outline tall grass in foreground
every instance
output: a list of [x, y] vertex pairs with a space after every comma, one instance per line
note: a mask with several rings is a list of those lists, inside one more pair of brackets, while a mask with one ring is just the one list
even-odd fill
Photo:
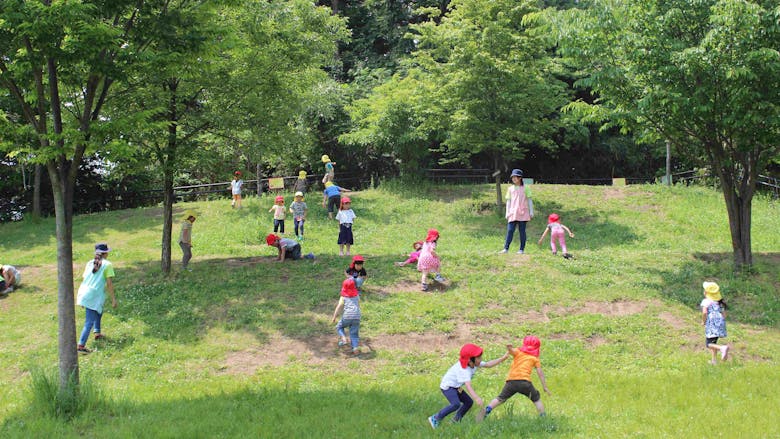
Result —
[[36, 367], [30, 370], [29, 392], [31, 396], [31, 410], [57, 420], [69, 421], [74, 418], [79, 416], [88, 411], [100, 409], [106, 405], [101, 391], [94, 385], [90, 379], [82, 377], [77, 384], [74, 375], [70, 376], [65, 387], [60, 387], [58, 371]]

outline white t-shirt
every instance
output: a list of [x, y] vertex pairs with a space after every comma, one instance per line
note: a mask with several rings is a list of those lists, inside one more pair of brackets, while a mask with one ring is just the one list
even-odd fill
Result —
[[239, 195], [241, 194], [242, 186], [244, 182], [240, 179], [236, 180], [232, 180], [231, 182], [231, 186], [232, 194], [235, 195]]
[[[463, 368], [458, 360], [446, 373], [441, 380], [440, 387], [443, 391], [449, 388], [461, 388], [466, 382], [470, 382], [476, 371], [476, 367], [469, 367]], [[483, 366], [486, 362], [482, 361], [479, 366]]]
[[339, 220], [339, 224], [343, 224], [347, 223], [352, 224], [356, 216], [352, 209], [348, 209], [346, 210], [339, 210], [336, 215], [336, 219]]
[[[8, 265], [3, 265], [2, 267], [4, 271], [4, 272], [8, 272], [14, 275], [14, 283], [15, 285], [19, 285], [21, 281], [21, 274], [14, 266]], [[0, 280], [3, 280], [2, 276], [1, 278], [0, 276]]]

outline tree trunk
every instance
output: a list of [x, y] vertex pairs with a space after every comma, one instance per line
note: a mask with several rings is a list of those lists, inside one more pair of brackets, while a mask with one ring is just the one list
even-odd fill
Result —
[[752, 264], [751, 237], [751, 230], [752, 196], [747, 199], [743, 196], [735, 193], [735, 187], [729, 187], [724, 183], [722, 183], [722, 189], [727, 208], [735, 268], [738, 270], [749, 268]]
[[162, 272], [167, 275], [171, 272], [172, 243], [172, 221], [174, 197], [173, 182], [173, 174], [168, 166], [164, 166], [164, 193], [163, 214], [164, 222], [162, 234], [162, 243], [161, 266]]
[[73, 278], [72, 227], [72, 203], [73, 185], [69, 181], [65, 162], [62, 158], [59, 167], [52, 162], [48, 163], [47, 167], [51, 181], [55, 212], [57, 250], [58, 310], [58, 340], [59, 382], [61, 390], [66, 388], [71, 378], [74, 382], [79, 383], [78, 355], [76, 348], [76, 337], [75, 308]]
[[42, 178], [41, 175], [43, 171], [42, 165], [36, 163], [34, 173], [33, 196], [33, 201], [32, 212], [33, 220], [37, 220], [41, 218], [41, 182]]

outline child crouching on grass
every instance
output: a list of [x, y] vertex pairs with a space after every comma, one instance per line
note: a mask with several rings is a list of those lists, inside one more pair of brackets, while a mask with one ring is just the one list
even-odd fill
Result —
[[472, 379], [477, 367], [492, 367], [502, 362], [508, 358], [508, 353], [497, 359], [486, 362], [482, 361], [483, 348], [473, 344], [466, 344], [461, 348], [459, 360], [446, 372], [441, 381], [440, 388], [442, 393], [450, 404], [435, 414], [427, 418], [432, 428], [437, 428], [442, 420], [451, 413], [457, 411], [454, 421], [458, 423], [470, 409], [475, 400], [479, 406], [483, 406], [483, 401], [474, 390], [471, 384]]
[[513, 355], [513, 361], [503, 389], [497, 398], [491, 401], [487, 407], [479, 412], [477, 416], [477, 422], [482, 421], [493, 409], [502, 404], [516, 393], [520, 393], [528, 397], [535, 405], [540, 416], [545, 416], [544, 406], [541, 400], [540, 392], [534, 387], [531, 381], [531, 371], [535, 368], [543, 388], [547, 395], [551, 394], [547, 386], [539, 358], [540, 340], [534, 336], [526, 336], [523, 340], [523, 346], [517, 349], [511, 345], [507, 345], [508, 354]]
[[343, 313], [336, 327], [339, 338], [338, 345], [343, 346], [347, 344], [346, 335], [344, 329], [349, 327], [350, 341], [353, 355], [359, 355], [359, 332], [361, 313], [359, 302], [359, 293], [354, 278], [349, 277], [343, 281], [339, 301], [334, 311], [331, 323], [335, 323], [339, 313], [343, 310]]

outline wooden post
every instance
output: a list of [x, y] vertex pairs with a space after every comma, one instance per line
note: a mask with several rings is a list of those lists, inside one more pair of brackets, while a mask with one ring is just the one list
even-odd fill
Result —
[[671, 152], [670, 141], [666, 139], [666, 185], [670, 187], [672, 183], [671, 178]]
[[502, 203], [501, 184], [501, 170], [497, 170], [491, 175], [495, 178], [496, 186], [496, 197], [497, 195], [496, 201], [497, 209], [503, 213], [503, 208], [504, 204]]
[[257, 189], [257, 194], [258, 198], [262, 196], [262, 180], [261, 182], [262, 176], [261, 171], [261, 167], [260, 163], [257, 163], [256, 168]]

